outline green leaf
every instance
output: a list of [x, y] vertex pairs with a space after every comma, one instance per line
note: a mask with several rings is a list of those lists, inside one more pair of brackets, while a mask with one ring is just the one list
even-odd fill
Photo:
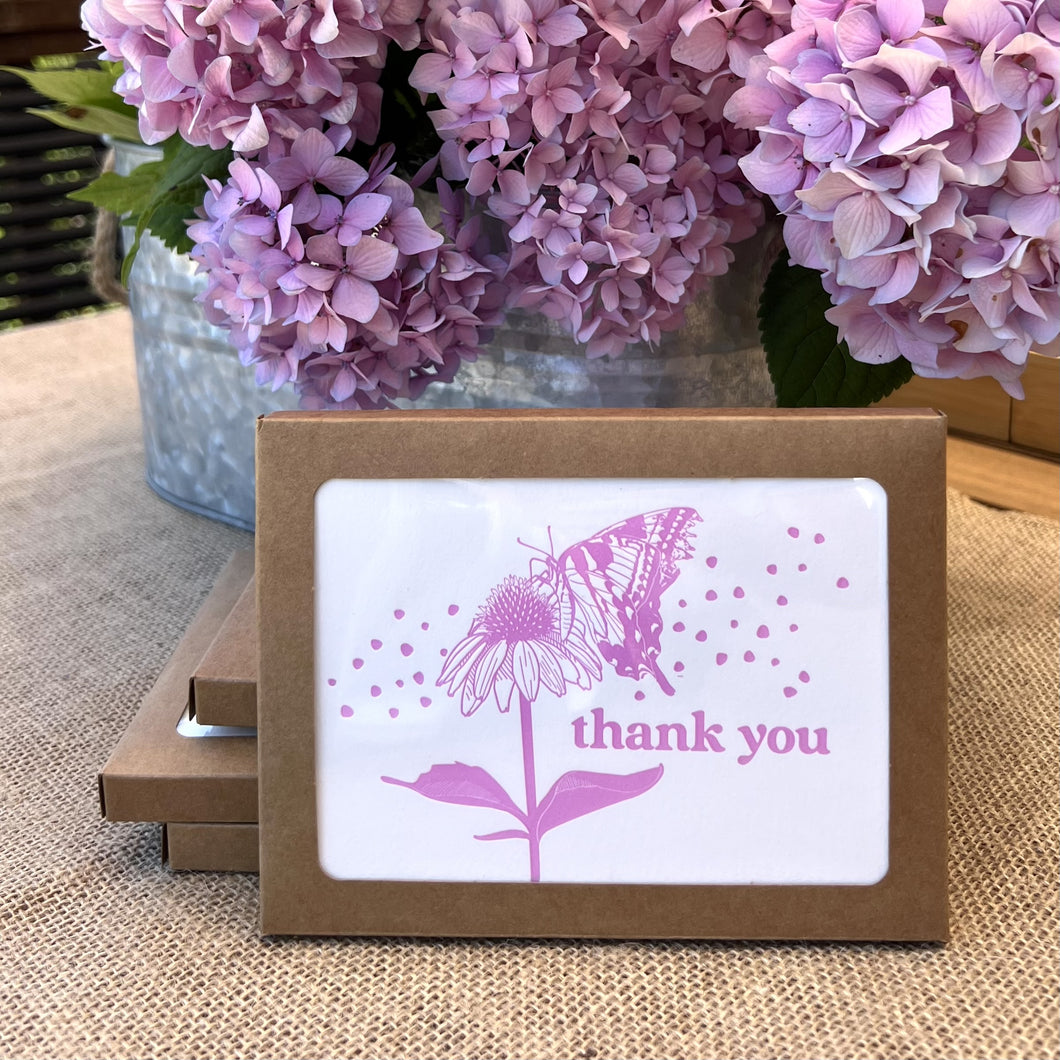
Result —
[[163, 143], [163, 161], [151, 165], [160, 167], [154, 195], [141, 217], [141, 222], [167, 246], [179, 252], [185, 252], [191, 249], [192, 244], [186, 233], [186, 222], [194, 218], [196, 209], [202, 204], [205, 191], [204, 177], [225, 180], [233, 155], [230, 149], [217, 150], [206, 146], [197, 147], [188, 144], [176, 135]]
[[43, 118], [60, 127], [97, 136], [108, 136], [115, 139], [136, 142], [140, 139], [138, 123], [135, 117], [135, 111], [132, 116], [92, 105], [74, 106], [58, 105], [52, 108], [26, 108], [26, 112]]
[[182, 140], [178, 134], [163, 142], [163, 164], [166, 170], [164, 180], [168, 189], [172, 190], [191, 181], [195, 183], [201, 201], [204, 176], [220, 179], [227, 177], [227, 171], [233, 157], [231, 148], [215, 149], [208, 146], [193, 146]]
[[158, 175], [150, 201], [138, 218], [136, 240], [126, 257], [123, 267], [123, 280], [127, 282], [127, 276], [143, 233], [148, 230], [171, 249], [184, 254], [192, 248], [192, 242], [187, 234], [187, 222], [195, 217], [196, 208], [202, 204], [205, 188], [204, 177], [224, 180], [233, 155], [230, 149], [217, 150], [204, 146], [198, 147], [187, 144], [178, 136], [173, 136], [163, 143], [163, 161], [150, 164], [152, 177]]
[[114, 64], [108, 64], [107, 68], [78, 68], [63, 70], [28, 70], [0, 65], [0, 70], [19, 76], [40, 94], [59, 103], [70, 105], [94, 105], [135, 111], [122, 102], [114, 91]]
[[201, 193], [195, 203], [170, 202], [164, 201], [156, 203], [150, 211], [142, 219], [151, 233], [168, 247], [180, 253], [186, 253], [192, 249], [193, 243], [187, 234], [187, 222], [194, 218], [195, 206], [201, 204], [202, 198]]
[[108, 210], [121, 216], [141, 213], [149, 208], [155, 195], [161, 172], [161, 163], [152, 163], [135, 168], [127, 177], [111, 172], [105, 173], [84, 187], [68, 194], [67, 198], [91, 203], [101, 209]]
[[837, 328], [824, 317], [832, 303], [816, 271], [788, 264], [788, 253], [784, 251], [773, 266], [764, 285], [759, 307], [759, 321], [765, 352], [779, 407], [863, 407], [879, 400], [912, 378], [912, 365], [904, 358], [882, 364], [870, 364], [855, 360], [850, 354], [845, 342], [839, 342]]
[[193, 245], [187, 234], [187, 222], [196, 217], [196, 208], [202, 204], [205, 188], [204, 177], [224, 180], [233, 154], [230, 149], [219, 150], [189, 145], [175, 135], [162, 144], [163, 156], [161, 160], [140, 165], [126, 177], [109, 172], [68, 197], [88, 202], [122, 216], [128, 225], [136, 225], [136, 238], [126, 255], [122, 276], [125, 283], [143, 234], [149, 231], [170, 248], [179, 252], [187, 252]]
[[28, 70], [5, 66], [0, 69], [20, 77], [41, 95], [56, 102], [55, 108], [35, 108], [30, 111], [63, 127], [98, 135], [108, 135], [136, 142], [140, 140], [136, 109], [127, 105], [114, 90], [115, 81], [122, 71], [121, 63], [104, 62], [95, 67], [52, 70]]

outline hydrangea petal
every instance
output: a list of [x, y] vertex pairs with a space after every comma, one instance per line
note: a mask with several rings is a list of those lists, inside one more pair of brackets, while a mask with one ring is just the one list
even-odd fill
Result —
[[331, 306], [343, 316], [361, 323], [368, 323], [379, 309], [379, 293], [373, 285], [356, 276], [340, 273], [331, 293]]
[[1008, 108], [998, 107], [992, 112], [978, 116], [975, 128], [976, 145], [973, 157], [979, 165], [988, 165], [1010, 158], [1015, 152], [1019, 145], [1022, 134], [1022, 126], [1016, 114]]
[[346, 265], [351, 273], [365, 280], [380, 281], [391, 275], [397, 265], [399, 253], [397, 246], [367, 234], [346, 252]]
[[365, 232], [369, 231], [377, 226], [383, 220], [391, 206], [391, 201], [389, 197], [378, 193], [365, 193], [357, 195], [346, 204], [342, 214], [343, 223]]
[[868, 191], [864, 191], [859, 194], [851, 195], [836, 205], [834, 222], [835, 234], [841, 253], [846, 257], [855, 258], [878, 246], [890, 229], [893, 216], [877, 196]]
[[935, 89], [919, 99], [900, 114], [880, 143], [881, 152], [894, 154], [920, 141], [926, 141], [952, 126], [953, 116], [950, 88], [945, 86]]
[[393, 216], [387, 226], [387, 230], [393, 237], [398, 249], [402, 254], [413, 255], [436, 249], [444, 242], [443, 235], [428, 226], [421, 212], [414, 207], [409, 207]]
[[1030, 237], [1041, 237], [1055, 228], [1060, 220], [1060, 200], [1054, 191], [1024, 197], [1014, 200], [1006, 209], [1006, 217], [1013, 231], [1018, 234]]
[[269, 144], [269, 133], [263, 117], [256, 103], [251, 109], [249, 117], [239, 132], [232, 140], [233, 149], [246, 154], [252, 154]]

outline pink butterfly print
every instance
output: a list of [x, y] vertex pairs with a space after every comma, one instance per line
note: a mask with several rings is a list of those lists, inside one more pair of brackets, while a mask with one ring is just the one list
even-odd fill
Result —
[[[560, 601], [561, 636], [567, 637], [576, 623], [584, 623], [605, 660], [621, 675], [637, 680], [650, 673], [668, 696], [676, 693], [658, 665], [663, 625], [660, 611], [661, 595], [679, 576], [678, 562], [692, 557], [691, 530], [702, 519], [693, 508], [675, 507], [632, 516], [566, 549], [559, 557], [544, 559], [545, 569], [534, 577], [550, 585]], [[531, 561], [531, 574], [541, 561]]]

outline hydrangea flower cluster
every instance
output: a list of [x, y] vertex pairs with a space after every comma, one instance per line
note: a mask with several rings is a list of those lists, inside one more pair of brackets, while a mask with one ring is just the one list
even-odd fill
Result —
[[785, 241], [795, 262], [820, 271], [834, 306], [827, 314], [858, 359], [883, 363], [904, 355], [922, 376], [971, 378], [991, 374], [1012, 396], [1023, 397], [1019, 378], [1030, 348], [1054, 339], [1060, 325], [1060, 300], [1056, 286], [1060, 252], [1060, 180], [1057, 175], [1058, 75], [1060, 68], [1060, 29], [1055, 6], [1027, 0], [795, 0], [790, 33], [751, 60], [747, 83], [729, 98], [725, 115], [743, 129], [756, 129], [761, 141], [739, 164], [751, 182], [785, 213]]
[[385, 62], [389, 40], [408, 50], [418, 45], [423, 0], [86, 0], [82, 7], [82, 24], [112, 59], [121, 59], [126, 70], [116, 86], [127, 103], [139, 109], [141, 135], [146, 143], [157, 143], [177, 133], [189, 144], [221, 148], [231, 144], [239, 153], [254, 153], [267, 145], [270, 131], [286, 129], [289, 112], [306, 108], [321, 119], [350, 126], [362, 142], [373, 143], [377, 137], [380, 94], [376, 81]]
[[[785, 240], [793, 262], [819, 271], [833, 306], [827, 314], [855, 358], [882, 364], [905, 356], [926, 377], [993, 375], [1014, 396], [1029, 348], [1049, 342], [1060, 328], [1057, 143], [1060, 24], [1053, 0], [84, 0], [84, 27], [124, 69], [117, 89], [138, 111], [144, 141], [155, 144], [175, 135], [196, 147], [234, 152], [227, 182], [208, 181], [199, 221], [188, 230], [210, 285], [204, 302], [263, 384], [296, 386], [308, 406], [375, 407], [418, 395], [431, 380], [451, 380], [462, 360], [473, 359], [506, 308], [534, 308], [566, 325], [590, 356], [619, 355], [630, 344], [675, 330], [707, 278], [726, 271], [735, 245], [762, 225], [765, 196], [785, 215]], [[440, 163], [441, 220], [427, 223], [415, 196]], [[400, 171], [379, 133], [409, 148]]]
[[497, 266], [481, 251], [478, 222], [461, 217], [459, 197], [444, 195], [442, 233], [429, 226], [414, 201], [413, 188], [392, 173], [391, 149], [376, 153], [368, 170], [341, 154], [351, 134], [345, 126], [305, 130], [292, 141], [274, 135], [258, 161], [234, 160], [228, 182], [210, 181], [201, 219], [188, 230], [196, 245], [193, 255], [208, 272], [209, 286], [204, 297], [208, 319], [227, 328], [243, 362], [256, 365], [257, 382], [277, 388], [292, 381], [307, 408], [368, 408], [389, 406], [397, 398], [416, 399], [431, 381], [451, 381], [462, 360], [476, 357], [486, 327], [497, 322], [504, 297]]
[[487, 201], [490, 214], [504, 222], [513, 245], [509, 277], [519, 292], [515, 303], [567, 323], [590, 355], [618, 354], [636, 340], [654, 341], [683, 322], [683, 310], [706, 277], [724, 272], [733, 257], [728, 245], [753, 234], [762, 221], [761, 205], [737, 169], [737, 159], [751, 147], [747, 135], [721, 119], [723, 103], [745, 74], [749, 58], [781, 34], [788, 10], [782, 0], [756, 0], [729, 8], [703, 0], [598, 0], [576, 4], [553, 0], [430, 0], [424, 35], [433, 50], [420, 59], [410, 81], [417, 89], [438, 96], [444, 108], [432, 116], [444, 144], [440, 157], [446, 178], [467, 182], [468, 192]]

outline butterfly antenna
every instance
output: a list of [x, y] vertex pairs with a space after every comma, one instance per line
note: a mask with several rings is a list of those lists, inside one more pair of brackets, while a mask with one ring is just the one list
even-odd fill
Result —
[[[548, 530], [550, 546], [550, 551], [524, 541], [520, 538], [516, 538], [518, 543], [539, 554], [543, 560], [533, 556], [529, 562], [529, 571], [531, 579], [553, 585], [556, 566], [552, 543], [551, 526]], [[535, 573], [534, 562], [543, 562], [544, 572]]]
[[524, 541], [517, 536], [516, 542], [550, 559], [554, 559], [554, 547], [552, 541], [551, 529], [549, 526], [548, 535], [551, 549], [547, 551], [540, 547]]

